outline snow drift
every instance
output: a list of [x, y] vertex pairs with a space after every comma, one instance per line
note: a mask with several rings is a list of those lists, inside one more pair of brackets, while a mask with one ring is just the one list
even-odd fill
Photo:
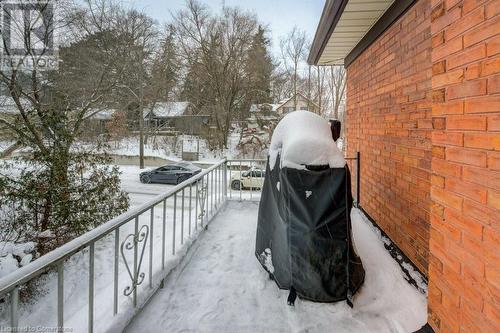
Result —
[[324, 119], [318, 115], [308, 111], [296, 111], [288, 114], [281, 120], [275, 129], [272, 138], [269, 153], [270, 168], [274, 169], [278, 154], [280, 157], [280, 167], [285, 167], [299, 169], [304, 169], [306, 165], [328, 165], [332, 168], [343, 168], [345, 164], [342, 154], [333, 140], [329, 123]]

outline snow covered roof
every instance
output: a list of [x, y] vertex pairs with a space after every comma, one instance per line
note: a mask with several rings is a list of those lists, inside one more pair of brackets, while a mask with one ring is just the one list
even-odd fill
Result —
[[261, 104], [252, 104], [250, 107], [249, 111], [252, 112], [259, 112], [266, 111], [271, 110], [269, 111], [275, 112], [279, 104], [263, 103]]
[[[190, 103], [186, 101], [181, 102], [159, 102], [155, 104], [153, 111], [153, 116], [161, 118], [176, 117], [184, 115]], [[144, 110], [144, 117], [148, 116], [150, 110], [149, 108]]]
[[[292, 95], [292, 96], [281, 101], [276, 105], [276, 109], [280, 108], [281, 107], [288, 102], [294, 98], [294, 95]], [[303, 98], [305, 100], [317, 107], [319, 106], [315, 103], [315, 102], [311, 100], [301, 93], [299, 92], [297, 92], [297, 96], [299, 96]]]
[[271, 169], [273, 169], [279, 153], [281, 159], [280, 163], [280, 167], [286, 167], [298, 169], [304, 169], [306, 165], [328, 165], [332, 168], [339, 168], [344, 167], [345, 161], [341, 152], [333, 139], [329, 123], [317, 114], [307, 111], [301, 111], [297, 110], [286, 115], [278, 124], [274, 131], [271, 141], [269, 152], [269, 161]]
[[[99, 111], [91, 117], [92, 119], [101, 120], [110, 120], [115, 112], [117, 111], [113, 109], [107, 109], [109, 110], [105, 110]], [[91, 112], [93, 112], [92, 110]]]

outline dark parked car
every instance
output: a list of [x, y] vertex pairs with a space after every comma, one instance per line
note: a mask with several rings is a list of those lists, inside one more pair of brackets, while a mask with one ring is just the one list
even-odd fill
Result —
[[190, 163], [183, 162], [177, 163], [163, 166], [155, 169], [143, 172], [140, 175], [140, 181], [143, 183], [155, 183], [174, 184], [178, 184], [197, 174], [201, 172], [201, 168], [198, 167]]

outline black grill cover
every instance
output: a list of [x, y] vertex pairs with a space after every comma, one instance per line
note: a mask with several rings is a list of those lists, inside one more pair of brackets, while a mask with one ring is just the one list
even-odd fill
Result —
[[330, 302], [344, 300], [355, 293], [363, 283], [365, 273], [361, 262], [352, 245], [350, 213], [352, 206], [352, 199], [349, 168], [315, 168], [318, 170], [302, 170], [279, 167], [279, 155], [275, 167], [271, 171], [268, 159], [259, 210], [256, 240], [256, 257], [271, 275], [281, 289], [289, 289], [293, 286], [299, 297], [313, 301]]

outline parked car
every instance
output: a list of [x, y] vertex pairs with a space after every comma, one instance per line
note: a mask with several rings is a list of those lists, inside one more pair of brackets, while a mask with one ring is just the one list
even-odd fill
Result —
[[230, 184], [232, 189], [237, 190], [249, 188], [252, 189], [261, 189], [264, 183], [265, 171], [260, 169], [252, 169], [250, 170], [241, 172], [237, 172], [232, 175]]
[[198, 167], [190, 163], [183, 162], [162, 166], [158, 168], [140, 173], [140, 179], [141, 183], [153, 183], [174, 184], [178, 184], [201, 172], [201, 168]]

